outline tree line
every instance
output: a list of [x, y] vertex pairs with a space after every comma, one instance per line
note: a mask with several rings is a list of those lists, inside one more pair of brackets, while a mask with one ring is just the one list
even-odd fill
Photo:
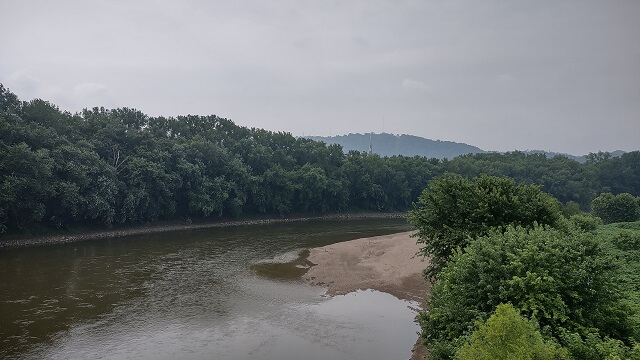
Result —
[[591, 154], [586, 165], [563, 157], [548, 159], [543, 155], [529, 155], [519, 152], [502, 154], [492, 153], [463, 156], [448, 160], [398, 156], [384, 157], [353, 151], [345, 154], [340, 146], [295, 137], [288, 133], [238, 126], [230, 120], [213, 115], [207, 116], [150, 117], [138, 110], [127, 108], [110, 109], [94, 108], [71, 114], [42, 99], [22, 101], [0, 83], [0, 228], [2, 232], [22, 231], [37, 227], [107, 226], [124, 223], [145, 223], [159, 220], [225, 218], [265, 214], [276, 216], [299, 213], [312, 214], [353, 211], [401, 211], [409, 209], [432, 178], [449, 172], [471, 177], [482, 174], [511, 176], [520, 183], [540, 183], [543, 189], [565, 203], [571, 202], [587, 210], [592, 200], [602, 192], [640, 194], [640, 152], [635, 151], [613, 159], [606, 153]]

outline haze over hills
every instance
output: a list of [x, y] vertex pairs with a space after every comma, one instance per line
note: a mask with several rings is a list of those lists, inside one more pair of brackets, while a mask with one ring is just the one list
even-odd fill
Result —
[[[587, 160], [587, 155], [575, 155], [548, 151], [538, 150], [526, 150], [525, 153], [530, 154], [544, 154], [548, 158], [552, 158], [556, 156], [564, 156], [577, 161], [584, 164]], [[620, 150], [610, 151], [609, 154], [612, 157], [618, 157], [625, 153], [624, 151]]]
[[477, 147], [466, 144], [449, 141], [433, 140], [411, 135], [397, 135], [385, 133], [379, 134], [368, 134], [353, 133], [346, 135], [341, 135], [328, 137], [318, 136], [308, 136], [307, 138], [329, 144], [340, 144], [345, 152], [352, 150], [363, 151], [368, 151], [371, 142], [373, 152], [382, 156], [391, 156], [395, 155], [412, 156], [416, 155], [431, 158], [436, 158], [440, 159], [447, 158], [451, 159], [457, 156], [466, 154], [483, 153], [485, 151]]
[[[396, 135], [387, 133], [375, 134], [369, 134], [351, 133], [347, 135], [325, 136], [307, 136], [306, 138], [331, 144], [337, 144], [341, 145], [345, 153], [354, 150], [367, 152], [371, 143], [372, 152], [384, 156], [402, 155], [405, 156], [421, 156], [442, 159], [446, 158], [451, 159], [457, 156], [469, 154], [482, 153], [492, 151], [490, 150], [484, 150], [472, 145], [457, 142], [427, 139], [418, 136], [402, 134], [403, 135]], [[582, 163], [586, 162], [586, 155], [576, 155], [540, 150], [525, 150], [524, 153], [531, 154], [543, 154], [549, 158], [557, 156], [564, 156]], [[622, 155], [625, 151], [617, 150], [610, 152], [611, 157], [617, 157]]]

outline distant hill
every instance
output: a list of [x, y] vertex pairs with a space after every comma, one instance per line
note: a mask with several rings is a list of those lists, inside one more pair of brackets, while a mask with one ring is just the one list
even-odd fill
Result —
[[[531, 154], [544, 154], [548, 158], [552, 158], [558, 156], [563, 156], [577, 161], [584, 164], [587, 160], [587, 155], [578, 156], [564, 153], [560, 153], [540, 150], [528, 150], [524, 153]], [[625, 152], [621, 150], [617, 150], [610, 152], [610, 157], [618, 157], [624, 154]]]
[[[337, 144], [341, 145], [345, 153], [351, 150], [368, 152], [371, 137], [372, 151], [377, 154], [384, 156], [402, 155], [405, 156], [423, 156], [429, 158], [436, 158], [441, 159], [446, 158], [451, 159], [460, 155], [480, 153], [488, 152], [477, 147], [463, 143], [449, 141], [433, 140], [411, 135], [397, 135], [385, 133], [377, 134], [371, 134], [349, 133], [351, 134], [326, 137], [324, 136], [306, 136], [306, 138], [331, 144]], [[581, 163], [585, 163], [587, 159], [586, 155], [576, 155], [540, 150], [525, 150], [524, 153], [529, 154], [543, 154], [548, 158], [552, 158], [558, 156], [563, 156], [577, 161]], [[617, 150], [610, 152], [610, 157], [618, 157], [626, 152]]]
[[[411, 135], [398, 135], [383, 133], [381, 134], [371, 134], [372, 151], [382, 156], [391, 156], [395, 155], [412, 156], [418, 155], [430, 158], [436, 158], [441, 159], [446, 158], [451, 159], [457, 156], [466, 154], [481, 153], [485, 151], [477, 147], [466, 144], [449, 141], [433, 140]], [[324, 142], [328, 144], [340, 144], [345, 152], [352, 150], [363, 151], [369, 151], [370, 138], [370, 134], [350, 133], [352, 134], [327, 137], [317, 136], [306, 136], [310, 139]]]

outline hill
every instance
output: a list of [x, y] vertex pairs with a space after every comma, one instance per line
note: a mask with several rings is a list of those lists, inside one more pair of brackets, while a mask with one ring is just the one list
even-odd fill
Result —
[[368, 152], [370, 143], [371, 143], [373, 152], [382, 156], [390, 156], [394, 155], [413, 156], [417, 155], [429, 158], [436, 158], [441, 159], [446, 158], [451, 159], [457, 156], [467, 154], [484, 153], [485, 151], [477, 147], [466, 144], [449, 141], [433, 140], [411, 135], [397, 135], [385, 133], [379, 134], [371, 134], [350, 133], [352, 134], [327, 137], [317, 136], [308, 136], [307, 138], [317, 141], [325, 142], [329, 145], [334, 144], [340, 144], [346, 153], [352, 150]]
[[[306, 136], [306, 138], [316, 141], [324, 142], [329, 145], [336, 144], [342, 146], [344, 152], [347, 153], [352, 150], [368, 152], [370, 143], [372, 147], [372, 152], [381, 156], [391, 156], [395, 155], [412, 156], [423, 156], [429, 158], [446, 159], [452, 159], [457, 156], [461, 155], [494, 152], [490, 150], [486, 151], [475, 146], [467, 144], [450, 141], [433, 140], [411, 135], [397, 135], [385, 133], [377, 134], [369, 134], [351, 133], [347, 135], [340, 135], [327, 137], [321, 136]], [[588, 155], [575, 155], [571, 154], [540, 150], [527, 150], [523, 153], [530, 154], [542, 154], [551, 159], [557, 156], [562, 156], [583, 163], [587, 161]], [[608, 157], [618, 157], [626, 152], [617, 150], [608, 153]]]

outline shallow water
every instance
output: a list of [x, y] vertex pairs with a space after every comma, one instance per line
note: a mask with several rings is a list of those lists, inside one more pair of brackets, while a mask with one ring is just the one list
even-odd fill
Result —
[[409, 230], [403, 221], [397, 219], [373, 220], [328, 221], [188, 231], [86, 242], [45, 247], [8, 250], [0, 253], [0, 358], [37, 359], [281, 359], [409, 359], [418, 328], [412, 321], [415, 314], [407, 303], [387, 294], [373, 291], [361, 291], [331, 298], [323, 296], [324, 289], [307, 285], [294, 278], [287, 280], [261, 277], [250, 266], [267, 260], [284, 262], [296, 257], [301, 249], [363, 237]]

